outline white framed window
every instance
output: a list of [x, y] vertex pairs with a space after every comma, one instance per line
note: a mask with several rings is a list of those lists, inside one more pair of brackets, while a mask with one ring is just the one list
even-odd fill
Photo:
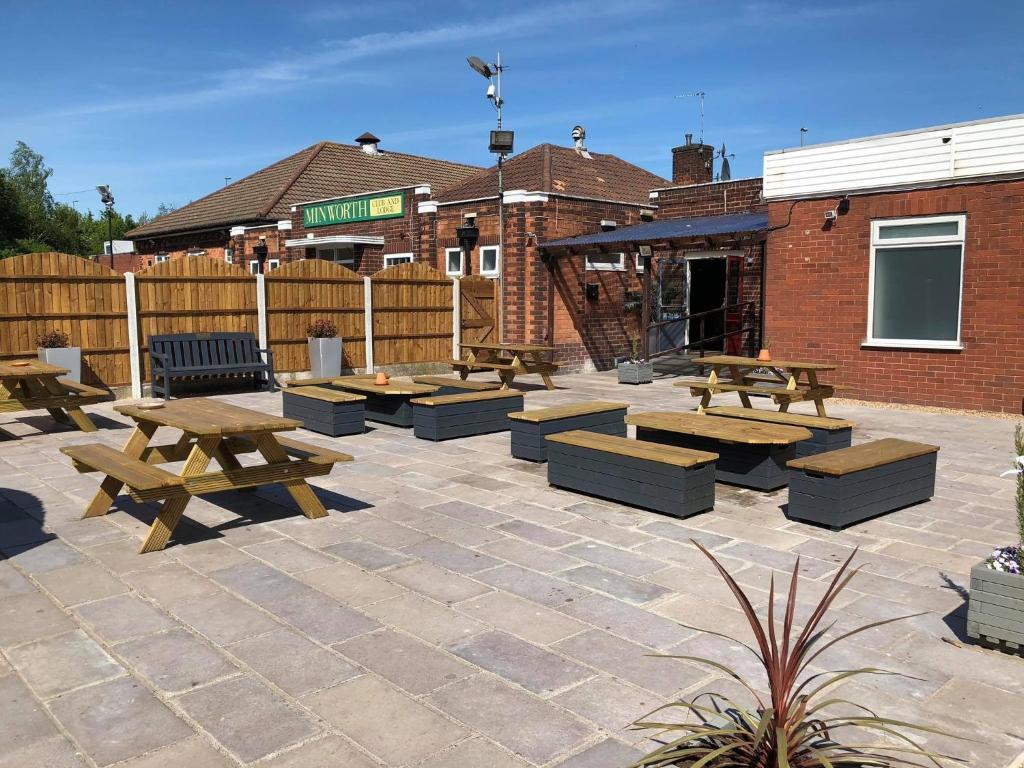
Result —
[[353, 269], [355, 264], [354, 249], [350, 246], [344, 246], [340, 247], [317, 247], [317, 258], [329, 261]]
[[445, 260], [446, 274], [450, 276], [459, 276], [463, 275], [463, 252], [461, 248], [445, 248]]
[[[276, 259], [267, 259], [265, 263], [265, 272], [269, 272], [270, 270], [275, 269], [280, 266], [280, 260], [275, 258]], [[249, 261], [249, 269], [251, 274], [259, 274], [259, 261], [254, 259]]]
[[163, 253], [156, 253], [155, 256], [155, 263], [162, 263], [168, 261], [170, 258], [169, 254]]
[[961, 349], [962, 290], [966, 217], [961, 215], [872, 220], [868, 301], [868, 325], [865, 346], [912, 347], [930, 349]]
[[229, 247], [224, 249], [224, 261], [229, 264], [233, 264], [233, 249]]
[[644, 261], [642, 257], [637, 253], [634, 258], [635, 258], [635, 270], [637, 274], [643, 274], [644, 270]]
[[384, 255], [384, 266], [385, 268], [404, 263], [411, 263], [414, 259], [412, 253], [402, 253], [400, 254], [388, 254]]
[[612, 271], [625, 271], [625, 253], [594, 253], [586, 256], [586, 270]]
[[480, 247], [480, 274], [485, 277], [498, 277], [500, 270], [500, 247], [495, 245]]

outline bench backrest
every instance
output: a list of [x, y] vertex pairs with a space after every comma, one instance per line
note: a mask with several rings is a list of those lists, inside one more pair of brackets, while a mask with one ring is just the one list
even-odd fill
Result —
[[175, 367], [201, 367], [234, 364], [262, 363], [257, 341], [253, 334], [246, 332], [217, 332], [215, 333], [195, 333], [155, 335], [148, 337], [148, 345], [150, 352], [166, 355], [170, 366]]

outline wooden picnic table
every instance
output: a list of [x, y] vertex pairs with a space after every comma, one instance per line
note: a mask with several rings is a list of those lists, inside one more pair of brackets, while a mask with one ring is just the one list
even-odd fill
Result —
[[97, 428], [90, 418], [81, 410], [81, 406], [101, 402], [109, 397], [108, 393], [101, 389], [63, 378], [69, 373], [68, 369], [52, 365], [36, 359], [0, 362], [0, 413], [46, 409], [55, 420], [62, 423], [72, 422], [83, 432], [95, 432]]
[[[282, 483], [308, 519], [324, 518], [328, 513], [304, 478], [329, 474], [335, 463], [353, 460], [349, 455], [283, 437], [276, 434], [301, 427], [301, 421], [269, 415], [210, 399], [199, 398], [171, 401], [155, 409], [125, 404], [114, 409], [134, 420], [136, 427], [121, 452], [100, 443], [62, 447], [80, 472], [102, 472], [107, 475], [82, 518], [105, 515], [125, 485], [136, 501], [162, 501], [161, 509], [139, 551], [143, 553], [163, 549], [176, 528], [191, 497], [226, 490], [242, 490], [275, 483]], [[175, 443], [149, 446], [159, 426], [182, 431]], [[267, 463], [243, 467], [236, 455], [258, 451]], [[178, 475], [160, 468], [159, 464], [184, 461]], [[206, 471], [212, 459], [220, 465], [220, 471]]]
[[[712, 355], [695, 360], [696, 364], [705, 367], [710, 366], [711, 370], [706, 383], [680, 382], [675, 386], [689, 387], [692, 394], [702, 397], [697, 411], [702, 414], [709, 404], [713, 394], [720, 392], [738, 392], [743, 407], [752, 408], [750, 394], [769, 394], [779, 406], [779, 412], [787, 412], [791, 401], [809, 401], [814, 403], [818, 416], [827, 417], [824, 400], [834, 395], [835, 386], [818, 381], [818, 373], [837, 370], [835, 365], [820, 363], [782, 360], [760, 361], [755, 358], [726, 355]], [[721, 381], [723, 374], [728, 374], [728, 381]]]
[[465, 358], [449, 360], [454, 370], [458, 371], [464, 381], [470, 373], [482, 371], [495, 371], [501, 380], [502, 389], [510, 388], [516, 375], [529, 374], [540, 374], [547, 390], [554, 390], [555, 386], [550, 375], [557, 371], [558, 365], [551, 360], [555, 347], [534, 344], [466, 342], [459, 344]]

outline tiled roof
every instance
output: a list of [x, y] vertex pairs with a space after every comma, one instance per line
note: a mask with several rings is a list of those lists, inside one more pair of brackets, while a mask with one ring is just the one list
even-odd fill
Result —
[[[561, 194], [568, 196], [634, 203], [640, 205], [650, 205], [649, 192], [652, 188], [668, 186], [671, 182], [613, 155], [590, 152], [589, 160], [574, 149], [542, 143], [504, 162], [504, 190], [522, 190]], [[434, 198], [442, 202], [450, 202], [497, 196], [497, 167], [494, 166], [462, 182], [446, 188]]]
[[375, 155], [368, 154], [357, 146], [322, 141], [187, 205], [155, 219], [129, 232], [127, 236], [134, 239], [194, 230], [290, 218], [290, 206], [301, 202], [429, 183], [435, 191], [459, 182], [482, 171], [479, 167], [412, 155], [383, 151]]

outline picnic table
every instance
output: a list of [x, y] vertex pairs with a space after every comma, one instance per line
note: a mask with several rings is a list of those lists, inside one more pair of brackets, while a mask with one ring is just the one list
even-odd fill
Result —
[[[770, 395], [783, 413], [787, 412], [791, 402], [809, 401], [814, 403], [818, 416], [827, 417], [823, 400], [834, 395], [836, 386], [819, 382], [818, 377], [819, 372], [836, 370], [836, 366], [831, 364], [778, 360], [766, 362], [754, 358], [726, 355], [713, 355], [693, 361], [698, 365], [712, 368], [706, 382], [679, 382], [674, 386], [689, 387], [693, 395], [702, 397], [697, 409], [702, 414], [709, 404], [712, 395], [721, 392], [738, 392], [743, 407], [752, 408], [750, 394]], [[721, 381], [722, 374], [728, 374], [728, 381]]]
[[[177, 526], [191, 497], [227, 490], [242, 490], [280, 482], [309, 519], [324, 518], [328, 513], [304, 479], [329, 474], [335, 463], [353, 460], [351, 456], [278, 435], [302, 426], [300, 421], [273, 416], [206, 398], [171, 401], [155, 409], [125, 404], [114, 409], [135, 421], [135, 428], [121, 452], [101, 443], [67, 446], [60, 451], [71, 458], [78, 472], [103, 472], [106, 476], [82, 518], [105, 515], [125, 485], [135, 501], [162, 501], [161, 508], [139, 552], [163, 550]], [[181, 435], [175, 443], [150, 446], [150, 442], [160, 426], [181, 431]], [[243, 467], [236, 455], [258, 451], [267, 463]], [[160, 468], [159, 464], [184, 461], [178, 475]], [[206, 471], [212, 459], [220, 465], [220, 471]]]
[[554, 347], [535, 344], [464, 342], [459, 345], [465, 358], [449, 360], [454, 370], [458, 371], [464, 381], [470, 373], [482, 371], [495, 371], [500, 377], [502, 389], [510, 388], [516, 375], [529, 374], [540, 374], [547, 390], [554, 390], [555, 386], [550, 377], [559, 367], [552, 359]]
[[0, 413], [46, 409], [55, 420], [62, 423], [72, 422], [83, 432], [95, 432], [97, 428], [90, 418], [81, 410], [81, 406], [100, 402], [108, 398], [108, 393], [101, 389], [63, 378], [69, 373], [68, 369], [52, 365], [36, 359], [0, 362]]

